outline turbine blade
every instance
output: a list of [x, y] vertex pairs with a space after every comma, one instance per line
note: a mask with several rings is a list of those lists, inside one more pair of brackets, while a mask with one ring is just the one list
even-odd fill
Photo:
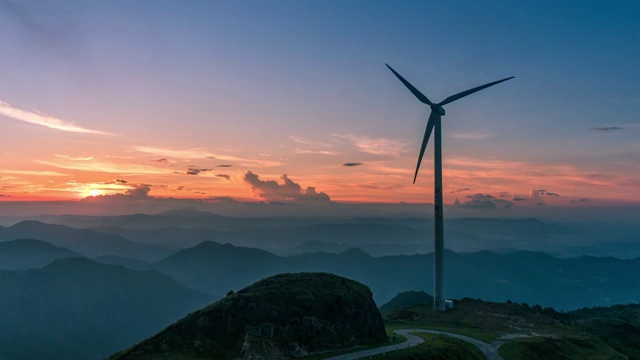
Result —
[[430, 115], [428, 121], [423, 140], [418, 160], [414, 177], [413, 184], [415, 184], [420, 165], [430, 136], [432, 131], [435, 124], [435, 120], [436, 116], [435, 112], [432, 110]]
[[432, 102], [416, 88], [406, 80], [392, 68], [387, 64], [385, 62], [385, 64], [394, 74], [419, 100], [420, 101], [428, 105], [432, 105]]
[[440, 106], [443, 106], [447, 104], [479, 91], [489, 87], [497, 84], [511, 79], [515, 77], [512, 76], [507, 78], [496, 81], [483, 85], [470, 89], [448, 97], [446, 99], [439, 103]]

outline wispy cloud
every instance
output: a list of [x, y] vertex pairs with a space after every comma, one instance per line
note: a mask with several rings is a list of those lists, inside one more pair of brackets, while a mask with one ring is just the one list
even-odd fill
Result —
[[67, 159], [77, 161], [89, 161], [94, 160], [94, 158], [93, 156], [83, 157], [75, 157], [67, 155], [55, 154], [54, 155], [55, 157]]
[[295, 136], [290, 136], [289, 138], [290, 140], [300, 144], [309, 145], [313, 147], [320, 148], [330, 148], [334, 146], [334, 145], [330, 143], [312, 140], [306, 138]]
[[464, 202], [460, 202], [457, 198], [455, 201], [454, 206], [463, 208], [476, 209], [484, 209], [507, 208], [511, 208], [513, 205], [513, 203], [507, 200], [499, 199], [494, 196], [489, 194], [478, 193], [465, 196], [468, 200]]
[[208, 168], [188, 168], [186, 172], [187, 175], [198, 175], [201, 173], [207, 172], [212, 170], [214, 169]]
[[456, 189], [450, 191], [450, 193], [456, 193], [461, 192], [468, 191], [471, 189], [467, 187], [464, 188], [460, 188]]
[[88, 129], [75, 125], [71, 122], [65, 121], [49, 115], [24, 110], [14, 107], [7, 103], [0, 101], [0, 114], [1, 114], [13, 119], [44, 126], [50, 128], [63, 131], [81, 133], [107, 135], [115, 135], [110, 133], [101, 131]]
[[213, 153], [205, 149], [201, 149], [197, 148], [193, 149], [173, 149], [160, 147], [138, 146], [134, 146], [133, 150], [144, 153], [163, 157], [185, 159], [212, 159], [237, 162], [244, 166], [248, 166], [269, 167], [282, 165], [282, 162], [260, 159], [253, 159], [226, 155]]
[[69, 176], [66, 174], [57, 172], [49, 171], [45, 171], [25, 170], [0, 170], [0, 172], [7, 174], [22, 175], [46, 176], [58, 177], [61, 176]]
[[56, 162], [37, 160], [36, 163], [55, 167], [65, 169], [83, 171], [109, 173], [131, 174], [133, 175], [137, 174], [141, 175], [160, 174], [172, 174], [173, 172], [165, 169], [142, 165], [134, 164], [119, 164], [108, 162], [99, 161], [83, 162], [79, 162], [75, 161], [71, 162]]
[[323, 150], [311, 150], [297, 149], [293, 151], [298, 154], [312, 154], [331, 155], [339, 155], [339, 153], [335, 151]]
[[487, 133], [452, 133], [451, 137], [456, 139], [471, 140], [482, 140], [494, 137], [495, 135]]
[[350, 134], [331, 134], [335, 137], [348, 140], [355, 146], [363, 152], [377, 155], [400, 156], [406, 149], [407, 143], [395, 140], [382, 138], [373, 138], [366, 136], [361, 136]]

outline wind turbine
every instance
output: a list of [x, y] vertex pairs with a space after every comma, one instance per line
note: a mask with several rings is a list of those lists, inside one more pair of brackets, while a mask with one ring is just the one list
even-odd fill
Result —
[[387, 64], [385, 64], [402, 83], [423, 103], [430, 106], [431, 110], [418, 159], [413, 182], [415, 184], [418, 172], [431, 132], [435, 127], [434, 176], [435, 187], [434, 192], [435, 227], [434, 262], [434, 310], [441, 311], [446, 311], [446, 304], [444, 296], [443, 252], [444, 248], [443, 229], [443, 207], [442, 184], [442, 155], [441, 132], [441, 117], [445, 115], [445, 111], [443, 106], [469, 95], [489, 87], [514, 78], [515, 77], [509, 77], [470, 89], [448, 97], [439, 103], [433, 103], [424, 95]]

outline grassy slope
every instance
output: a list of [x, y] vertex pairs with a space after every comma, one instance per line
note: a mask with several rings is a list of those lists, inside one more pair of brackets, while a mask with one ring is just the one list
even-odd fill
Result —
[[[620, 359], [624, 358], [619, 351], [634, 358], [635, 352], [627, 346], [617, 346], [611, 341], [575, 322], [564, 321], [564, 316], [552, 317], [527, 306], [513, 303], [495, 303], [465, 298], [455, 303], [455, 308], [446, 313], [432, 312], [432, 304], [424, 304], [391, 311], [385, 317], [388, 328], [392, 329], [412, 327], [435, 329], [467, 335], [488, 342], [497, 340], [506, 342], [499, 350], [505, 360], [520, 359]], [[521, 337], [509, 340], [499, 338], [509, 334], [520, 334]]]
[[422, 327], [453, 332], [477, 338], [486, 342], [490, 342], [504, 335], [518, 333], [532, 335], [541, 334], [559, 336], [567, 334], [573, 334], [574, 330], [564, 325], [559, 321], [537, 313], [515, 303], [511, 304], [488, 302], [466, 298], [455, 302], [454, 308], [446, 313], [434, 312], [431, 304], [422, 304], [403, 309], [399, 309], [392, 311], [385, 316], [386, 323], [393, 328], [406, 327]]
[[601, 340], [592, 338], [583, 338], [567, 337], [559, 338], [537, 337], [531, 337], [529, 338], [520, 338], [506, 343], [498, 349], [500, 354], [506, 360], [517, 359], [540, 360], [594, 360], [617, 359], [626, 359], [626, 357], [620, 354]]

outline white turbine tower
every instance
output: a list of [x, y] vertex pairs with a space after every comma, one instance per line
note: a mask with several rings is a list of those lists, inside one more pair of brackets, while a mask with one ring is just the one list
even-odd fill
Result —
[[496, 81], [467, 90], [448, 97], [439, 103], [433, 103], [424, 95], [387, 64], [385, 64], [404, 85], [423, 103], [430, 106], [431, 110], [423, 140], [417, 164], [413, 182], [415, 184], [418, 172], [431, 132], [435, 127], [434, 176], [435, 187], [434, 192], [435, 227], [434, 266], [434, 310], [442, 311], [446, 311], [446, 306], [444, 294], [443, 252], [444, 248], [443, 229], [443, 207], [442, 184], [442, 161], [441, 128], [441, 117], [445, 115], [445, 111], [443, 106], [457, 100], [481, 90], [513, 78], [515, 77], [510, 77]]

